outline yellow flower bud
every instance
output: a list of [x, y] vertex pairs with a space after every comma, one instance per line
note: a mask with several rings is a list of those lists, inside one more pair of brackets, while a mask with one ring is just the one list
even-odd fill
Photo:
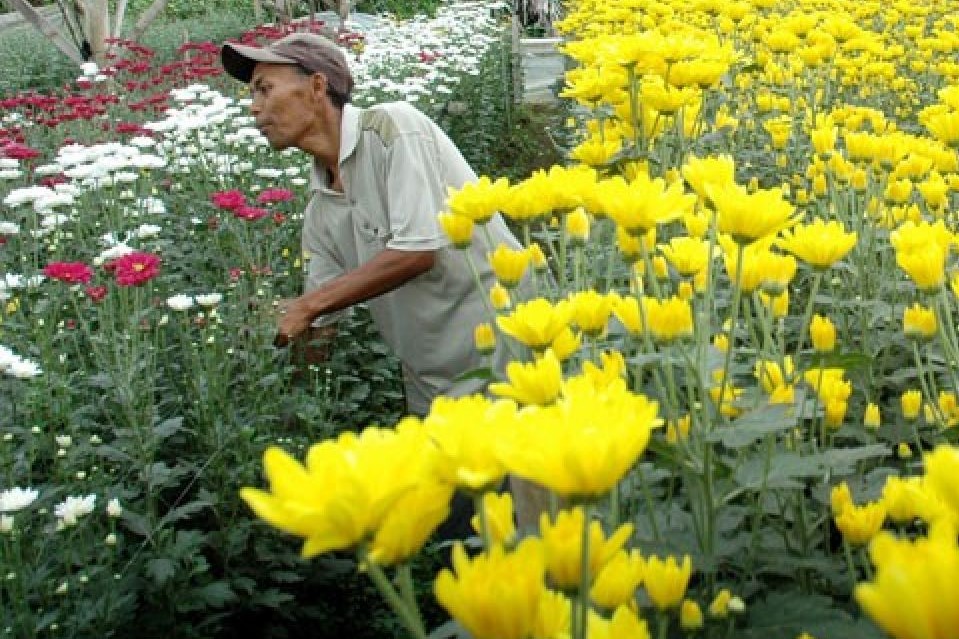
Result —
[[900, 399], [903, 416], [907, 421], [913, 421], [918, 417], [922, 402], [921, 392], [917, 390], [911, 390], [903, 393]]
[[866, 408], [864, 418], [864, 427], [871, 429], [876, 429], [880, 427], [881, 423], [881, 417], [878, 405], [874, 403], [869, 403]]
[[450, 239], [455, 247], [459, 249], [464, 249], [469, 247], [472, 242], [472, 236], [474, 224], [473, 220], [467, 217], [448, 212], [438, 214], [439, 221], [443, 230]]
[[575, 244], [583, 244], [588, 241], [590, 228], [590, 217], [582, 207], [578, 207], [567, 215], [565, 219], [566, 232], [571, 241]]
[[530, 261], [536, 271], [541, 271], [547, 269], [548, 265], [546, 257], [541, 247], [538, 243], [533, 242], [527, 249], [530, 257]]
[[498, 283], [490, 289], [490, 301], [494, 309], [501, 310], [511, 307], [511, 303], [509, 291], [504, 287]]
[[698, 603], [689, 599], [684, 599], [680, 608], [680, 625], [681, 629], [688, 632], [698, 630], [702, 628], [704, 624], [703, 613]]
[[487, 354], [492, 353], [495, 349], [496, 338], [494, 330], [491, 324], [487, 323], [482, 323], [477, 325], [474, 331], [474, 341], [476, 349], [482, 354]]
[[937, 332], [937, 320], [935, 312], [931, 309], [924, 307], [917, 302], [911, 307], [904, 310], [903, 319], [903, 327], [905, 335], [910, 338], [922, 340], [926, 340], [935, 336]]
[[897, 447], [897, 456], [901, 459], [908, 459], [912, 457], [913, 453], [911, 448], [908, 443], [904, 442], [900, 442]]
[[716, 618], [725, 618], [728, 613], [728, 605], [732, 595], [730, 591], [724, 588], [714, 597], [708, 608], [709, 616]]
[[824, 353], [830, 352], [835, 348], [836, 338], [836, 329], [833, 323], [827, 318], [817, 314], [813, 318], [810, 324], [809, 331], [813, 346], [817, 352]]

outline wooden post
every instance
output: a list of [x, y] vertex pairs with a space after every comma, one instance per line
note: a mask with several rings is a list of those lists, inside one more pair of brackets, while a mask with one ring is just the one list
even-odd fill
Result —
[[82, 62], [81, 54], [75, 43], [66, 38], [61, 31], [48, 20], [38, 13], [36, 9], [25, 0], [7, 0], [11, 7], [18, 12], [32, 25], [45, 36], [62, 52], [71, 60], [77, 64]]
[[146, 30], [153, 21], [161, 14], [167, 3], [167, 0], [155, 0], [143, 13], [137, 22], [131, 35], [131, 39], [135, 41], [139, 41]]
[[80, 3], [83, 8], [83, 31], [90, 46], [93, 60], [102, 68], [106, 66], [107, 38], [111, 36], [110, 28], [108, 0], [84, 0]]

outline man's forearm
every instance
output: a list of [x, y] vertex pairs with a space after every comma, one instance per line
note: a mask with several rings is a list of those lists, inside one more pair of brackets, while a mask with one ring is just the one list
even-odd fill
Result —
[[[368, 262], [328, 282], [319, 288], [289, 302], [280, 318], [279, 333], [287, 339], [294, 337], [306, 329], [316, 318], [371, 299], [395, 289], [432, 268], [435, 261], [434, 251], [403, 251], [385, 249]], [[286, 340], [280, 339], [284, 345]]]
[[317, 289], [300, 297], [312, 315], [312, 319], [368, 300], [393, 290], [432, 268], [435, 259], [433, 251], [401, 251], [390, 249], [385, 249], [367, 263], [334, 279]]

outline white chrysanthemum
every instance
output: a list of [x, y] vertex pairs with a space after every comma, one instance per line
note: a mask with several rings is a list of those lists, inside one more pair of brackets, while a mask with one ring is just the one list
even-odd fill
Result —
[[30, 506], [37, 498], [39, 494], [38, 490], [31, 488], [26, 488], [15, 487], [0, 491], [0, 512], [5, 513], [16, 512]]
[[45, 228], [56, 228], [71, 220], [69, 216], [62, 214], [55, 213], [53, 214], [45, 215], [40, 222], [41, 226]]
[[87, 61], [80, 64], [80, 67], [82, 75], [87, 78], [92, 78], [99, 74], [99, 68], [96, 62], [92, 61]]
[[0, 514], [0, 533], [8, 533], [12, 532], [14, 525], [14, 520], [13, 516], [5, 514]]
[[54, 439], [58, 446], [62, 448], [67, 448], [71, 446], [73, 442], [71, 435], [57, 435]]
[[108, 501], [106, 508], [107, 515], [115, 518], [122, 515], [123, 509], [119, 502], [118, 498], [113, 498]]
[[199, 294], [195, 296], [197, 304], [204, 307], [214, 307], [222, 301], [222, 295], [214, 292], [215, 293]]
[[91, 494], [82, 497], [72, 496], [68, 496], [65, 500], [54, 507], [54, 515], [62, 522], [64, 526], [71, 526], [76, 524], [79, 517], [89, 514], [94, 510], [96, 499], [96, 494]]
[[254, 174], [259, 177], [270, 179], [274, 179], [279, 177], [283, 175], [283, 171], [279, 169], [273, 168], [263, 167], [265, 168], [259, 168], [254, 170]]
[[93, 262], [95, 266], [100, 266], [107, 262], [111, 261], [128, 254], [134, 252], [134, 249], [124, 243], [120, 243], [107, 249], [94, 258]]
[[7, 374], [18, 379], [29, 379], [34, 378], [42, 374], [42, 370], [39, 365], [34, 362], [21, 358], [11, 364], [7, 370]]
[[0, 157], [0, 169], [15, 169], [19, 168], [19, 161], [15, 158]]
[[38, 212], [46, 212], [56, 207], [71, 206], [75, 203], [75, 199], [71, 194], [65, 193], [58, 193], [54, 192], [47, 195], [41, 196], [34, 200], [33, 205], [34, 209]]
[[19, 225], [13, 222], [7, 221], [0, 221], [0, 235], [15, 235], [19, 234], [20, 229]]
[[136, 136], [130, 139], [129, 144], [140, 149], [154, 147], [157, 143], [153, 138], [148, 136], [143, 135], [141, 136]]
[[144, 212], [148, 214], [155, 214], [157, 215], [167, 213], [166, 205], [162, 199], [153, 197], [148, 197], [139, 199], [136, 205]]
[[51, 189], [41, 186], [31, 186], [22, 188], [11, 190], [3, 200], [3, 204], [10, 207], [16, 207], [29, 202], [33, 202], [38, 198], [50, 195], [54, 193]]
[[133, 237], [140, 239], [152, 238], [157, 236], [162, 232], [162, 227], [152, 224], [141, 224], [133, 233]]
[[184, 311], [188, 310], [194, 306], [194, 299], [191, 295], [179, 294], [167, 298], [166, 302], [167, 306], [176, 311]]

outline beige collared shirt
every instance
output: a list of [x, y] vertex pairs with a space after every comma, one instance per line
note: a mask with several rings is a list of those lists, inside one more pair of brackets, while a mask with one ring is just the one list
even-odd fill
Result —
[[[311, 183], [313, 194], [304, 219], [303, 248], [308, 260], [307, 292], [366, 262], [383, 250], [435, 250], [434, 268], [398, 288], [368, 302], [380, 335], [402, 361], [409, 410], [424, 415], [435, 395], [462, 395], [481, 390], [485, 382], [475, 379], [456, 382], [457, 377], [484, 365], [474, 348], [473, 333], [476, 324], [492, 320], [486, 308], [483, 293], [477, 289], [464, 252], [453, 248], [438, 223], [437, 215], [445, 209], [448, 187], [460, 188], [477, 177], [453, 143], [435, 123], [407, 103], [397, 102], [360, 109], [347, 104], [343, 110], [339, 164], [343, 193], [330, 189], [326, 169], [314, 162]], [[501, 242], [518, 249], [520, 245], [497, 214], [488, 225], [492, 246], [486, 242], [485, 234], [477, 230], [470, 250], [486, 291], [495, 281], [485, 255]]]

